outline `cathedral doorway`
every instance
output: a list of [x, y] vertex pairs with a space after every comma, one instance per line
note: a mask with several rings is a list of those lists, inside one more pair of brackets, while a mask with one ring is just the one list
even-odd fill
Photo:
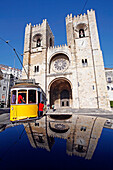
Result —
[[50, 88], [50, 106], [54, 105], [56, 107], [54, 108], [67, 107], [71, 107], [72, 103], [72, 91], [70, 82], [67, 79], [63, 78], [58, 78], [60, 79], [56, 79], [51, 83]]

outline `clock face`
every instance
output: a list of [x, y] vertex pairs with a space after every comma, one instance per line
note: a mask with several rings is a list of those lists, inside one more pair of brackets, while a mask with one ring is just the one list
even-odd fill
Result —
[[68, 65], [68, 61], [64, 58], [59, 58], [55, 60], [54, 59], [53, 66], [53, 70], [57, 72], [64, 71], [67, 69]]

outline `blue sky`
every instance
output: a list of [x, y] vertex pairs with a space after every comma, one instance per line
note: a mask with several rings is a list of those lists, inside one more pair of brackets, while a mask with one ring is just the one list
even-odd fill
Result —
[[[18, 51], [22, 54], [23, 53], [24, 43], [24, 33], [25, 27], [27, 23], [32, 23], [30, 24], [35, 25], [41, 23], [43, 19], [47, 19], [50, 26], [55, 37], [55, 45], [58, 45], [67, 43], [66, 40], [66, 34], [65, 17], [72, 12], [73, 16], [81, 13], [83, 7], [86, 1], [87, 0], [17, 0], [1, 0], [0, 3], [0, 37], [1, 37], [6, 40], [10, 40], [9, 43]], [[113, 67], [113, 51], [112, 53], [113, 45], [113, 0], [106, 1], [104, 0], [88, 0], [84, 10], [81, 14], [86, 13], [87, 9], [93, 9], [96, 11], [96, 15], [99, 35], [101, 48], [103, 53], [105, 67]], [[14, 57], [15, 59], [15, 67], [17, 68], [21, 68], [21, 66], [19, 62], [12, 49], [6, 44], [2, 41], [0, 39], [0, 64], [4, 64], [9, 66], [14, 67]], [[20, 58], [22, 59], [21, 55]]]

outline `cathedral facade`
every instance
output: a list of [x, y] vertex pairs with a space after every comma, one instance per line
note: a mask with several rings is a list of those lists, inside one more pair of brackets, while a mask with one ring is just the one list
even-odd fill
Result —
[[[24, 53], [23, 64], [26, 71], [28, 75], [28, 78], [33, 79], [40, 85], [46, 94], [47, 100], [47, 104], [53, 105], [54, 104], [56, 108], [64, 107], [81, 108], [94, 108], [109, 109], [109, 101], [107, 91], [107, 86], [105, 76], [103, 59], [102, 52], [100, 48], [99, 38], [98, 33], [95, 15], [95, 10], [87, 10], [87, 14], [79, 15], [72, 17], [72, 14], [66, 16], [66, 22], [67, 45], [54, 46], [54, 37], [50, 27], [46, 19], [41, 24], [32, 26], [31, 24], [27, 24], [25, 31]], [[27, 77], [23, 68], [23, 72], [22, 76], [24, 80]]]

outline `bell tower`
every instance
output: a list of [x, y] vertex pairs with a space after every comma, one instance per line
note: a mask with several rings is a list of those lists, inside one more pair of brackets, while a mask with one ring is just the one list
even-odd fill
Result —
[[102, 108], [107, 109], [111, 106], [109, 106], [109, 101], [107, 91], [107, 86], [105, 77], [104, 66], [103, 58], [101, 49], [100, 48], [99, 38], [97, 28], [95, 13], [95, 11], [91, 9], [91, 11], [87, 10], [87, 14], [82, 15], [79, 15], [72, 17], [72, 14], [67, 16], [66, 19], [66, 24], [67, 40], [67, 44], [70, 49], [71, 53], [73, 56], [74, 64], [76, 75], [76, 80], [78, 83], [76, 84], [77, 88], [78, 96], [79, 108]]
[[[54, 46], [54, 37], [52, 32], [46, 19], [44, 20], [43, 20], [42, 24], [32, 26], [31, 23], [26, 25], [25, 32], [24, 48], [24, 52], [23, 65], [26, 70], [29, 79], [35, 79], [36, 83], [40, 83], [39, 84], [43, 89], [46, 93], [46, 84], [47, 63], [47, 48], [53, 46]], [[27, 76], [23, 68], [22, 74], [22, 78], [25, 79], [27, 78]]]

